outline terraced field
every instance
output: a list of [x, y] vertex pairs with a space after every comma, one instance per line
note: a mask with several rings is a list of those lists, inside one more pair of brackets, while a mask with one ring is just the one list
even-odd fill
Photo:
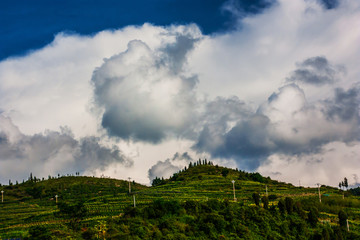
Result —
[[[87, 177], [76, 177], [70, 176], [51, 179], [34, 183], [29, 181], [22, 184], [11, 186], [3, 186], [4, 194], [4, 201], [0, 206], [0, 239], [19, 238], [26, 235], [30, 227], [44, 225], [64, 232], [68, 231], [66, 225], [73, 220], [60, 215], [54, 195], [58, 195], [58, 205], [62, 202], [73, 203], [82, 200], [87, 213], [81, 220], [82, 227], [93, 225], [106, 218], [119, 216], [123, 213], [125, 208], [134, 204], [134, 197], [137, 206], [144, 206], [158, 199], [175, 199], [181, 202], [190, 200], [201, 201], [207, 201], [213, 199], [234, 201], [233, 186], [231, 180], [235, 180], [235, 190], [237, 202], [246, 205], [254, 205], [252, 195], [257, 192], [262, 196], [266, 195], [266, 188], [270, 201], [270, 205], [277, 205], [280, 198], [289, 197], [299, 201], [303, 199], [311, 200], [321, 209], [320, 220], [323, 224], [338, 225], [337, 211], [344, 208], [350, 214], [349, 223], [353, 231], [360, 231], [360, 201], [358, 197], [348, 196], [343, 200], [343, 192], [335, 188], [322, 186], [321, 190], [323, 200], [322, 204], [318, 203], [318, 188], [312, 188], [296, 187], [292, 185], [261, 177], [259, 182], [250, 178], [259, 175], [252, 175], [239, 171], [227, 169], [217, 166], [201, 165], [183, 171], [164, 181], [157, 186], [149, 187], [131, 182], [132, 194], [128, 193], [128, 182], [114, 179]], [[333, 212], [330, 206], [333, 201], [341, 204]]]

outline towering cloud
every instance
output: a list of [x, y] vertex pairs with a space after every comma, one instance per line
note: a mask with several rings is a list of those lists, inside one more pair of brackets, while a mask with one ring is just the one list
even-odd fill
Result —
[[[360, 141], [360, 131], [359, 127], [360, 123], [359, 113], [360, 101], [358, 88], [353, 88], [348, 90], [336, 89], [333, 98], [311, 103], [307, 102], [305, 94], [301, 88], [293, 83], [280, 88], [278, 92], [272, 94], [265, 103], [260, 106], [257, 111], [251, 114], [247, 110], [240, 111], [235, 119], [229, 119], [223, 112], [223, 107], [217, 112], [209, 114], [209, 119], [199, 136], [198, 141], [194, 146], [194, 150], [210, 152], [213, 157], [234, 158], [241, 166], [252, 170], [258, 167], [272, 154], [278, 153], [292, 155], [307, 153], [318, 153], [323, 146], [329, 143], [338, 141], [345, 142]], [[221, 121], [211, 121], [216, 115]], [[239, 109], [243, 108], [243, 103], [237, 103]]]
[[[359, 167], [358, 159], [359, 153], [359, 81], [360, 31], [358, 24], [360, 17], [360, 2], [351, 0], [335, 1], [301, 0], [279, 0], [260, 13], [238, 17], [234, 31], [203, 36], [196, 25], [156, 26], [148, 24], [111, 31], [106, 30], [90, 36], [58, 34], [53, 43], [24, 57], [12, 58], [0, 62], [0, 108], [5, 116], [10, 116], [14, 123], [2, 117], [0, 138], [1, 152], [1, 170], [5, 173], [27, 171], [30, 165], [49, 166], [53, 169], [75, 169], [102, 172], [121, 178], [124, 172], [135, 179], [142, 179], [175, 171], [183, 165], [171, 157], [175, 152], [187, 152], [194, 158], [211, 156], [211, 161], [226, 162], [240, 168], [260, 171], [293, 180], [295, 166], [310, 184], [315, 173], [309, 170], [315, 167], [321, 169], [324, 183], [330, 183], [330, 176], [340, 176], [336, 183], [347, 174], [349, 180]], [[74, 137], [68, 130], [56, 131], [62, 125], [71, 127]], [[124, 153], [134, 160], [134, 168], [123, 168], [131, 163]], [[238, 1], [229, 1], [224, 6], [230, 8]], [[234, 16], [241, 13], [235, 7]], [[51, 130], [39, 135], [45, 129]]]
[[127, 50], [104, 61], [103, 65], [94, 72], [92, 82], [94, 86], [95, 102], [97, 106], [103, 109], [102, 120], [102, 125], [110, 135], [129, 140], [157, 143], [161, 141], [169, 135], [182, 135], [187, 131], [195, 112], [196, 101], [194, 89], [198, 80], [195, 75], [189, 75], [185, 70], [188, 51], [192, 50], [200, 35], [196, 26], [191, 25], [182, 29], [168, 32], [167, 34], [173, 37], [173, 41], [166, 43], [158, 49], [152, 49], [144, 42], [137, 40], [130, 41]]

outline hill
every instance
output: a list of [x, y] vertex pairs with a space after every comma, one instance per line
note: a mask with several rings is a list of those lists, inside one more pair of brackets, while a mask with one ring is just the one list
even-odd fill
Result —
[[[328, 234], [330, 239], [341, 234], [342, 238], [353, 239], [360, 230], [360, 202], [359, 198], [341, 190], [326, 186], [321, 186], [321, 203], [319, 202], [318, 189], [299, 187], [272, 180], [257, 173], [252, 173], [216, 166], [204, 161], [190, 165], [168, 179], [154, 179], [152, 188], [131, 181], [131, 191], [129, 195], [129, 182], [115, 179], [74, 176], [51, 177], [47, 180], [40, 180], [31, 177], [28, 181], [20, 184], [1, 187], [4, 192], [4, 200], [0, 208], [0, 239], [14, 238], [47, 239], [94, 239], [102, 237], [109, 239], [189, 239], [213, 238], [236, 239], [265, 239], [271, 236], [271, 239], [307, 239], [316, 235]], [[339, 212], [345, 213], [351, 227], [349, 232], [339, 226]]]

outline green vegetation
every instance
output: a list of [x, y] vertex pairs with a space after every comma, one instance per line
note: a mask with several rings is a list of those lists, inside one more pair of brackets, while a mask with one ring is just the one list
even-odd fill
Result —
[[[155, 178], [151, 188], [131, 181], [131, 193], [129, 193], [129, 182], [115, 179], [74, 176], [51, 177], [47, 180], [40, 180], [31, 175], [27, 182], [0, 187], [4, 192], [4, 201], [0, 206], [0, 239], [20, 238], [25, 239], [360, 239], [360, 198], [342, 190], [325, 186], [321, 186], [322, 200], [320, 204], [318, 197], [317, 188], [296, 187], [292, 185], [272, 180], [257, 173], [249, 173], [213, 165], [211, 162], [198, 160], [168, 179]], [[235, 180], [236, 201], [234, 201], [232, 180]], [[346, 231], [348, 221], [350, 231]]]

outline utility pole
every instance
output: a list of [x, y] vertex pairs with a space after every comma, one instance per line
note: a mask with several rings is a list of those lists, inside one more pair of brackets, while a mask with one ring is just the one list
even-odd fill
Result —
[[57, 205], [58, 201], [58, 195], [55, 195], [56, 203]]
[[129, 195], [131, 192], [131, 181], [130, 183], [131, 178], [129, 177], [128, 176], [129, 184]]
[[233, 179], [232, 181], [231, 181], [233, 185], [233, 191], [234, 199], [235, 203], [237, 200], [235, 194], [235, 184], [234, 186], [235, 182]]
[[346, 220], [347, 224], [347, 230], [349, 233], [349, 224], [348, 219]]
[[134, 209], [136, 206], [135, 195], [133, 195]]
[[319, 200], [320, 204], [321, 202], [321, 196], [320, 189], [320, 185], [321, 184], [317, 183], [318, 188]]
[[2, 197], [2, 204], [3, 202], [3, 195], [4, 191], [3, 190], [1, 191]]

